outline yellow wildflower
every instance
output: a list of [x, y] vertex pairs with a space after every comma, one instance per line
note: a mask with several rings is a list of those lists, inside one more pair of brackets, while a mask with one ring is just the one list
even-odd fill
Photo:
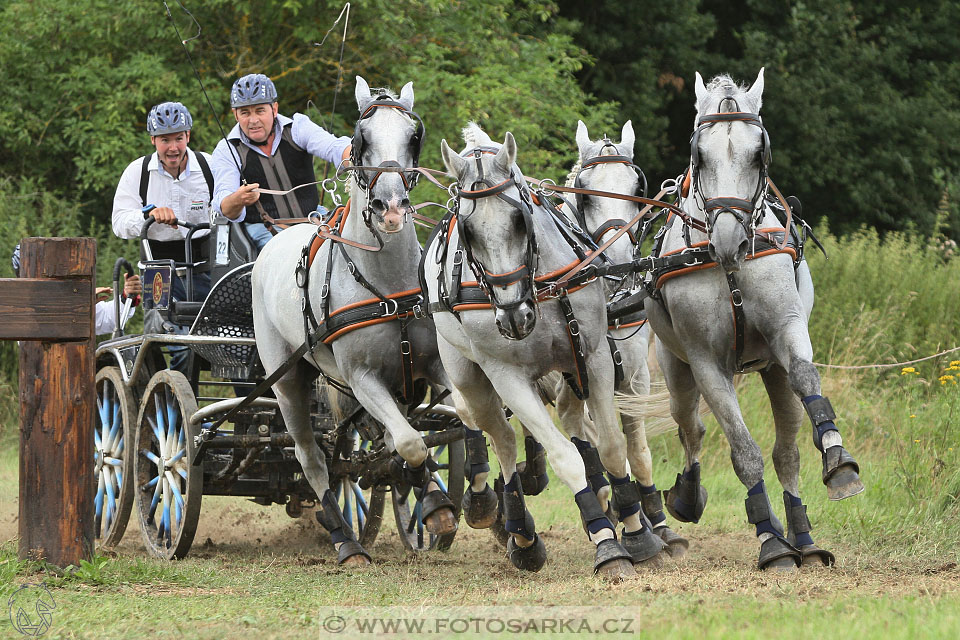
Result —
[[901, 371], [901, 375], [914, 374], [918, 373], [914, 367], [913, 367], [904, 367]]
[[948, 371], [960, 371], [960, 366], [955, 365], [951, 365], [945, 370]]
[[949, 366], [953, 367], [954, 366], [960, 366], [960, 360], [954, 360], [949, 363]]
[[915, 414], [914, 414], [912, 414], [908, 417], [912, 419], [917, 417], [916, 416]]
[[919, 443], [922, 441], [919, 439], [915, 439], [914, 441], [915, 443]]

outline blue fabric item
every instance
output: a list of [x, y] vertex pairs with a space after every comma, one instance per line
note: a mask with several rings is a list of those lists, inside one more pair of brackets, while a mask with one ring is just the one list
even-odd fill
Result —
[[263, 248], [272, 237], [272, 235], [263, 223], [244, 223], [246, 231], [250, 238], [256, 246], [258, 250], [262, 250]]
[[[653, 515], [645, 513], [653, 526], [655, 527], [661, 523], [666, 522], [666, 516], [662, 510]], [[638, 481], [638, 484], [641, 494], [653, 494], [657, 492], [656, 484], [653, 484], [648, 486], [643, 484]]]
[[[621, 521], [641, 511], [641, 507], [639, 503], [635, 503], [622, 509], [617, 508], [617, 512]], [[622, 478], [617, 478], [613, 475], [609, 475], [609, 478], [612, 485], [617, 486], [626, 484], [630, 482], [630, 477], [626, 476]]]
[[[835, 431], [840, 432], [833, 421], [828, 420], [818, 425], [814, 425], [814, 443], [817, 449], [823, 452], [822, 439], [824, 434], [830, 431]], [[801, 402], [805, 405], [823, 397], [820, 395], [812, 395], [803, 398]]]
[[[795, 534], [796, 546], [800, 547], [814, 544], [811, 536], [809, 532], [803, 532], [805, 533]], [[790, 502], [792, 507], [802, 506], [802, 502], [801, 499], [788, 492], [785, 493], [789, 496]]]
[[762, 494], [760, 493], [765, 493], [765, 488], [763, 479], [748, 491], [748, 496], [753, 495]]
[[[596, 493], [604, 487], [610, 485], [603, 473], [597, 473], [586, 476], [592, 490]], [[572, 436], [571, 440], [583, 457], [584, 452], [595, 449], [589, 441], [582, 440]]]
[[330, 532], [330, 534], [332, 543], [335, 544], [347, 541], [351, 539], [344, 533], [344, 531], [342, 527]]
[[[190, 352], [189, 346], [184, 345], [170, 345], [166, 347], [170, 362], [170, 368], [179, 371], [185, 375], [189, 375], [187, 369]], [[194, 301], [204, 301], [211, 290], [211, 279], [208, 273], [195, 274], [193, 279], [194, 289]], [[179, 301], [187, 300], [185, 284], [178, 276], [174, 275], [171, 280], [171, 299]], [[179, 326], [176, 333], [182, 335], [188, 335], [190, 327], [186, 326]]]
[[[769, 533], [777, 537], [783, 537], [782, 534], [775, 529], [770, 520], [767, 520], [756, 523], [756, 535], [758, 536], [762, 533]], [[747, 491], [749, 496], [761, 494], [765, 494], [766, 492], [763, 479]]]
[[[614, 528], [610, 522], [605, 516], [587, 523], [587, 529], [590, 534], [595, 534], [605, 528], [613, 530]], [[575, 495], [579, 496], [589, 492], [592, 493], [592, 489], [588, 486]]]

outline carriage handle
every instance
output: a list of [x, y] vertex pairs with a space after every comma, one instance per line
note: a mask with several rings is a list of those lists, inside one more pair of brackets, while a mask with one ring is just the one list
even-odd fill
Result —
[[120, 275], [121, 269], [125, 270], [127, 275], [134, 276], [134, 270], [131, 264], [125, 258], [121, 257], [116, 260], [113, 272], [114, 300], [114, 308], [116, 321], [116, 325], [112, 333], [111, 338], [119, 337], [124, 335], [124, 328], [126, 324], [130, 308], [133, 303], [133, 298], [124, 295], [124, 301], [121, 314], [120, 296], [123, 291], [120, 282]]
[[[196, 223], [175, 219], [173, 224], [189, 229], [184, 239], [186, 261], [183, 266], [185, 269], [186, 281], [187, 301], [193, 301], [193, 271], [198, 264], [194, 263], [192, 242], [193, 236], [197, 231], [210, 229], [210, 223]], [[147, 236], [149, 228], [157, 221], [152, 217], [147, 217], [141, 229], [140, 236], [141, 255], [144, 261], [154, 260]], [[145, 216], [156, 207], [148, 204], [143, 210]], [[177, 269], [179, 275], [180, 270]]]

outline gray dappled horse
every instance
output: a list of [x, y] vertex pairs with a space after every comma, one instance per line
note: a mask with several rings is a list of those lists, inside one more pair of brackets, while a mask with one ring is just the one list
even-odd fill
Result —
[[[606, 341], [605, 293], [594, 283], [559, 297], [539, 300], [537, 286], [555, 279], [578, 260], [570, 244], [562, 237], [552, 213], [533, 203], [516, 161], [517, 145], [509, 132], [500, 146], [472, 123], [463, 131], [468, 150], [458, 155], [443, 141], [441, 146], [444, 163], [457, 180], [455, 221], [441, 225], [428, 243], [424, 256], [424, 284], [437, 328], [440, 353], [445, 369], [461, 397], [455, 399], [460, 416], [489, 433], [506, 482], [502, 498], [510, 559], [517, 568], [538, 571], [546, 559], [545, 547], [525, 506], [521, 482], [516, 471], [516, 437], [501, 408], [505, 403], [545, 448], [557, 477], [573, 491], [590, 539], [596, 544], [595, 571], [614, 578], [635, 575], [631, 561], [641, 563], [659, 554], [664, 546], [643, 517], [638, 489], [627, 475], [624, 437], [617, 424], [613, 401], [613, 367]], [[613, 496], [627, 531], [622, 545], [616, 541], [614, 530], [586, 480], [583, 462], [575, 446], [555, 427], [538, 394], [537, 381], [550, 371], [562, 371], [589, 386], [588, 408], [597, 426], [599, 455], [617, 486]], [[486, 483], [473, 482], [464, 499], [465, 518], [470, 526], [478, 526], [469, 503], [492, 493]]]
[[[566, 186], [630, 195], [646, 196], [646, 178], [633, 161], [635, 136], [631, 120], [624, 123], [619, 144], [606, 137], [592, 141], [585, 124], [579, 120], [576, 135], [579, 159]], [[683, 556], [689, 543], [668, 527], [660, 495], [653, 481], [652, 460], [645, 433], [644, 418], [621, 412], [620, 417], [627, 444], [627, 456], [632, 474], [638, 479], [643, 510], [658, 535], [668, 544], [668, 552], [675, 557]], [[617, 392], [645, 397], [650, 392], [650, 376], [647, 360], [651, 329], [641, 315], [621, 319], [607, 328], [611, 354], [619, 364]], [[564, 213], [590, 236], [600, 246], [610, 234], [623, 227], [636, 216], [640, 207], [637, 203], [608, 197], [578, 195], [575, 199], [565, 198]], [[560, 380], [552, 389], [556, 397], [557, 411], [565, 429], [583, 455], [592, 488], [600, 495], [609, 492], [594, 450], [589, 443], [595, 440], [593, 425], [585, 413], [584, 402], [578, 398], [571, 388]], [[633, 261], [639, 226], [614, 241], [604, 252], [612, 264], [621, 264]], [[605, 278], [603, 283], [608, 301], [634, 292], [641, 284], [630, 275], [622, 278]]]
[[[698, 264], [684, 272], [653, 275], [660, 295], [646, 301], [646, 310], [657, 339], [657, 355], [671, 395], [671, 408], [686, 454], [686, 468], [666, 497], [667, 508], [678, 520], [698, 522], [706, 502], [706, 492], [700, 484], [699, 454], [705, 429], [697, 413], [701, 393], [726, 434], [735, 471], [748, 491], [744, 507], [760, 541], [759, 567], [790, 570], [801, 564], [833, 564], [833, 555], [813, 544], [805, 507], [799, 498], [799, 453], [796, 440], [805, 408], [813, 425], [814, 444], [823, 454], [823, 481], [833, 501], [862, 492], [857, 464], [843, 447], [829, 400], [820, 395], [820, 378], [813, 364], [807, 321], [813, 305], [813, 286], [806, 263], [781, 241], [783, 226], [766, 202], [770, 142], [759, 116], [763, 84], [763, 69], [749, 91], [736, 85], [728, 76], [716, 76], [707, 87], [698, 73], [696, 77], [697, 115], [692, 143], [688, 193], [683, 194], [682, 209], [692, 218], [705, 224], [707, 234], [690, 228], [675, 215], [665, 231], [659, 257], [688, 253], [692, 263], [714, 261], [720, 268]], [[737, 372], [759, 370], [770, 399], [777, 434], [772, 459], [784, 493], [788, 536], [773, 511], [763, 483], [763, 455], [743, 422], [732, 379]], [[697, 248], [708, 252], [695, 259]]]
[[[306, 272], [298, 266], [319, 227], [307, 224], [294, 225], [276, 235], [261, 252], [252, 273], [254, 326], [259, 354], [268, 376], [304, 344], [306, 331], [315, 319], [322, 332], [337, 311], [365, 300], [382, 307], [385, 321], [356, 328], [326, 343], [320, 341], [273, 386], [287, 428], [295, 442], [296, 456], [308, 481], [320, 499], [318, 516], [338, 550], [338, 561], [365, 564], [370, 560], [345, 521], [329, 484], [324, 455], [314, 439], [309, 413], [313, 378], [318, 368], [324, 375], [344, 383], [373, 418], [385, 426], [387, 441], [405, 461], [404, 482], [425, 492], [423, 518], [430, 532], [439, 535], [456, 530], [456, 517], [449, 499], [438, 489], [426, 468], [427, 449], [420, 433], [411, 427], [396, 397], [404, 388], [407, 375], [401, 361], [401, 328], [404, 324], [413, 359], [413, 375], [449, 388], [437, 351], [435, 327], [430, 319], [397, 318], [397, 312], [409, 312], [410, 292], [420, 293], [417, 275], [421, 251], [410, 217], [412, 210], [407, 196], [412, 178], [397, 172], [356, 171], [351, 178], [351, 210], [342, 229], [342, 237], [368, 245], [383, 244], [380, 252], [366, 251], [329, 240], [323, 242]], [[354, 139], [353, 159], [362, 166], [415, 167], [422, 132], [412, 114], [414, 96], [411, 82], [404, 86], [398, 99], [372, 94], [366, 82], [357, 76], [356, 97], [361, 116]], [[297, 283], [307, 276], [306, 299], [302, 301], [303, 288]]]

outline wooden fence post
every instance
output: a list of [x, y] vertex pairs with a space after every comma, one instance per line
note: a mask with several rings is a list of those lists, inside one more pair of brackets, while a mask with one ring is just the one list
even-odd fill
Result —
[[94, 540], [94, 455], [93, 432], [96, 419], [94, 311], [96, 242], [91, 238], [28, 238], [22, 243], [20, 279], [0, 281], [0, 311], [3, 317], [0, 339], [20, 339], [19, 553], [21, 558], [41, 557], [61, 568], [92, 556]]

